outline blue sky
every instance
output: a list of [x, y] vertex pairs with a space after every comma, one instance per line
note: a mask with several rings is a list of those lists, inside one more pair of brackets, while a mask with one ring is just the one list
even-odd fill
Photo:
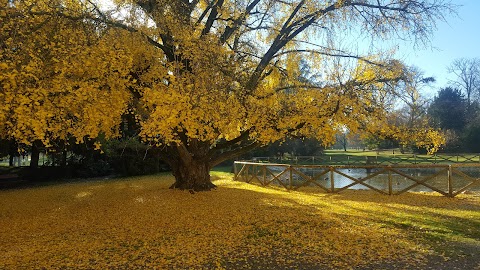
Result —
[[409, 65], [415, 65], [425, 72], [425, 76], [434, 76], [437, 80], [430, 92], [431, 95], [437, 92], [439, 88], [444, 87], [448, 85], [448, 79], [454, 79], [453, 75], [448, 73], [447, 67], [455, 58], [469, 58], [480, 57], [480, 0], [451, 0], [455, 5], [461, 5], [458, 10], [458, 14], [446, 17], [447, 22], [437, 22], [437, 29], [431, 38], [431, 44], [426, 48], [414, 49], [411, 43], [401, 44], [396, 56], [403, 60]]

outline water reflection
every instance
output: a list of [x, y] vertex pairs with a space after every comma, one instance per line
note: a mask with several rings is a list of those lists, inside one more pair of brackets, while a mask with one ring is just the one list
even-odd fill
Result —
[[[439, 190], [444, 192], [448, 192], [448, 169], [444, 167], [428, 168], [394, 168], [390, 171], [385, 168], [337, 168], [331, 173], [328, 168], [296, 167], [292, 173], [285, 171], [287, 167], [279, 166], [267, 166], [268, 170], [272, 172], [266, 175], [267, 182], [273, 181], [273, 183], [280, 181], [286, 186], [290, 185], [294, 186], [315, 186], [315, 184], [307, 182], [306, 179], [313, 179], [316, 183], [329, 190], [334, 186], [334, 189], [340, 189], [348, 186], [348, 189], [369, 189], [371, 187], [388, 192], [390, 187], [394, 193], [405, 190], [418, 191], [427, 191]], [[462, 188], [473, 181], [467, 177], [478, 179], [480, 176], [480, 167], [471, 167], [467, 168], [456, 168], [462, 173], [452, 173], [452, 187], [454, 191]], [[480, 191], [480, 183], [468, 189], [472, 191]]]

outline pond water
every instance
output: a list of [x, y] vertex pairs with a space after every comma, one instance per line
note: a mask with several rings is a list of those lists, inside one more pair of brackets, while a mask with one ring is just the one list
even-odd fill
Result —
[[[448, 170], [442, 167], [432, 168], [395, 168], [390, 172], [381, 168], [368, 169], [364, 168], [337, 168], [331, 173], [328, 168], [314, 168], [296, 167], [292, 174], [283, 166], [266, 166], [268, 170], [265, 180], [274, 184], [281, 182], [286, 186], [290, 185], [295, 186], [313, 186], [320, 185], [325, 189], [332, 190], [332, 183], [335, 189], [340, 189], [348, 186], [349, 189], [371, 189], [368, 186], [387, 192], [389, 191], [389, 179], [391, 179], [391, 188], [394, 193], [407, 189], [413, 191], [433, 191], [436, 189], [444, 192], [448, 192]], [[468, 167], [466, 168], [455, 168], [451, 177], [453, 191], [459, 190], [471, 183], [475, 179], [480, 178], [480, 167]], [[249, 174], [256, 174], [258, 179], [263, 179], [263, 173], [261, 167], [254, 167]], [[467, 189], [470, 191], [480, 191], [480, 184], [477, 179], [477, 184]], [[307, 179], [313, 179], [316, 184], [307, 181]], [[290, 184], [290, 174], [292, 178]]]

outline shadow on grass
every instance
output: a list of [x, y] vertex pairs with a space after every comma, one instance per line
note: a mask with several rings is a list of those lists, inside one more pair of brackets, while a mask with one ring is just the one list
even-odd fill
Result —
[[23, 189], [0, 193], [0, 251], [4, 258], [0, 263], [0, 269], [14, 269], [19, 265], [29, 268], [44, 268], [133, 269], [145, 268], [174, 269], [199, 268], [210, 266], [214, 268], [225, 267], [233, 269], [336, 269], [365, 268], [375, 262], [393, 265], [416, 264], [423, 253], [420, 247], [397, 232], [380, 228], [368, 219], [342, 213], [338, 213], [334, 199], [323, 200], [318, 196], [258, 187], [228, 180], [215, 174], [217, 191], [193, 193], [167, 189], [173, 178], [140, 177], [111, 181], [73, 183], [69, 185], [54, 185], [39, 189]]
[[34, 188], [45, 187], [75, 183], [83, 183], [103, 181], [119, 181], [128, 180], [129, 178], [162, 176], [171, 175], [171, 172], [162, 172], [157, 174], [147, 175], [142, 175], [134, 177], [130, 176], [115, 175], [111, 175], [85, 178], [86, 177], [69, 177], [65, 178], [59, 177], [53, 177], [49, 178], [48, 175], [44, 177], [40, 178], [34, 178], [24, 177], [16, 175], [10, 178], [0, 179], [0, 191], [5, 190], [27, 189]]
[[[410, 193], [392, 196], [381, 195], [372, 191], [348, 191], [338, 194], [330, 194], [322, 192], [309, 190], [310, 191], [286, 192], [298, 196], [294, 202], [300, 205], [305, 205], [305, 196], [315, 198], [321, 203], [309, 204], [314, 208], [329, 208], [333, 209], [330, 214], [334, 217], [344, 220], [349, 220], [354, 224], [364, 224], [373, 228], [384, 228], [398, 231], [406, 237], [417, 243], [422, 243], [430, 246], [435, 253], [429, 256], [428, 262], [440, 269], [449, 269], [453, 267], [459, 267], [465, 269], [474, 269], [480, 265], [480, 229], [480, 197], [473, 195], [451, 198], [424, 193]], [[279, 190], [270, 187], [265, 189]], [[287, 194], [288, 198], [295, 197]]]
[[[117, 179], [122, 181], [106, 181], [74, 183], [70, 185], [54, 185], [41, 189], [26, 189], [0, 193], [0, 251], [5, 259], [0, 262], [0, 269], [14, 269], [19, 265], [36, 268], [71, 268], [112, 269], [152, 268], [167, 269], [206, 268], [253, 269], [357, 269], [395, 268], [424, 269], [421, 262], [427, 255], [421, 238], [411, 240], [409, 227], [396, 226], [383, 222], [396, 213], [404, 213], [389, 219], [397, 225], [409, 220], [409, 215], [417, 215], [417, 202], [395, 198], [398, 202], [393, 204], [390, 197], [380, 195], [368, 196], [360, 193], [326, 194], [303, 192], [290, 192], [273, 188], [265, 188], [229, 180], [232, 174], [212, 173], [212, 178], [218, 186], [217, 191], [193, 193], [167, 189], [173, 178], [150, 176]], [[432, 207], [429, 216], [434, 216], [436, 207]]]

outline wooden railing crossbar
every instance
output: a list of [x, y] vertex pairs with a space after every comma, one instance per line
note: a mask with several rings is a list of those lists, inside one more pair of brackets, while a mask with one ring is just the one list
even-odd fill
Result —
[[430, 175], [419, 180], [409, 175], [394, 169], [391, 169], [391, 171], [415, 182], [415, 183], [409, 186], [404, 189], [397, 192], [397, 194], [400, 194], [405, 192], [417, 186], [422, 185], [433, 190], [438, 192], [443, 195], [448, 196], [448, 193], [445, 192], [432, 186], [425, 183], [425, 182], [434, 178], [449, 170], [448, 169], [448, 168], [445, 169], [440, 171], [432, 175]]
[[314, 175], [313, 177], [314, 181], [316, 181], [321, 180], [318, 178], [326, 174], [331, 170], [327, 169], [322, 172], [322, 173]]
[[[325, 187], [316, 181], [314, 177], [309, 177], [311, 176], [306, 175], [300, 171], [299, 171], [292, 167], [291, 170], [295, 173], [297, 174], [305, 180], [301, 184], [297, 186], [297, 185], [293, 187], [294, 190], [298, 190], [301, 186], [302, 187], [306, 186], [311, 183], [323, 189], [328, 192], [328, 188]], [[327, 170], [325, 173], [326, 173], [329, 171]]]
[[262, 183], [262, 182], [258, 177], [258, 172], [254, 169], [256, 168], [252, 166], [252, 177], [251, 177], [249, 182], [252, 182], [255, 178], [261, 185]]
[[354, 182], [336, 190], [338, 192], [345, 190], [357, 184], [360, 184], [369, 188], [373, 190], [383, 194], [388, 194], [383, 191], [363, 182], [373, 177], [368, 178], [368, 177], [357, 179], [348, 175], [337, 170], [334, 170], [334, 172], [347, 178], [353, 181]]
[[[243, 164], [243, 165], [239, 172], [235, 175], [235, 180], [238, 176], [242, 176], [243, 172], [248, 168], [248, 165], [247, 164]], [[236, 166], [236, 164], [233, 165]], [[246, 180], [245, 182], [247, 182]]]
[[388, 194], [382, 190], [375, 187], [364, 182], [375, 177], [376, 176], [380, 175], [382, 172], [386, 172], [386, 170], [381, 171], [374, 173], [362, 178], [357, 179], [346, 174], [338, 171], [339, 170], [333, 170], [337, 173], [353, 181], [353, 183], [351, 183], [341, 188], [337, 189], [338, 192], [349, 188], [354, 186], [358, 184], [365, 186], [373, 190], [383, 194]]
[[284, 187], [284, 188], [288, 189], [288, 188], [280, 179], [280, 177], [284, 174], [289, 171], [289, 167], [285, 167], [285, 169], [283, 171], [276, 175], [267, 167], [267, 171], [274, 177], [269, 181], [267, 183], [267, 181], [265, 178], [263, 182], [264, 182], [266, 186], [270, 184], [271, 183], [276, 180], [277, 182], [278, 183]]
[[480, 185], [480, 178], [475, 178], [468, 175], [461, 171], [454, 168], [452, 168], [452, 172], [457, 174], [465, 178], [470, 181], [470, 183], [456, 191], [453, 191], [453, 195], [457, 195], [465, 191], [469, 188], [478, 185]]

